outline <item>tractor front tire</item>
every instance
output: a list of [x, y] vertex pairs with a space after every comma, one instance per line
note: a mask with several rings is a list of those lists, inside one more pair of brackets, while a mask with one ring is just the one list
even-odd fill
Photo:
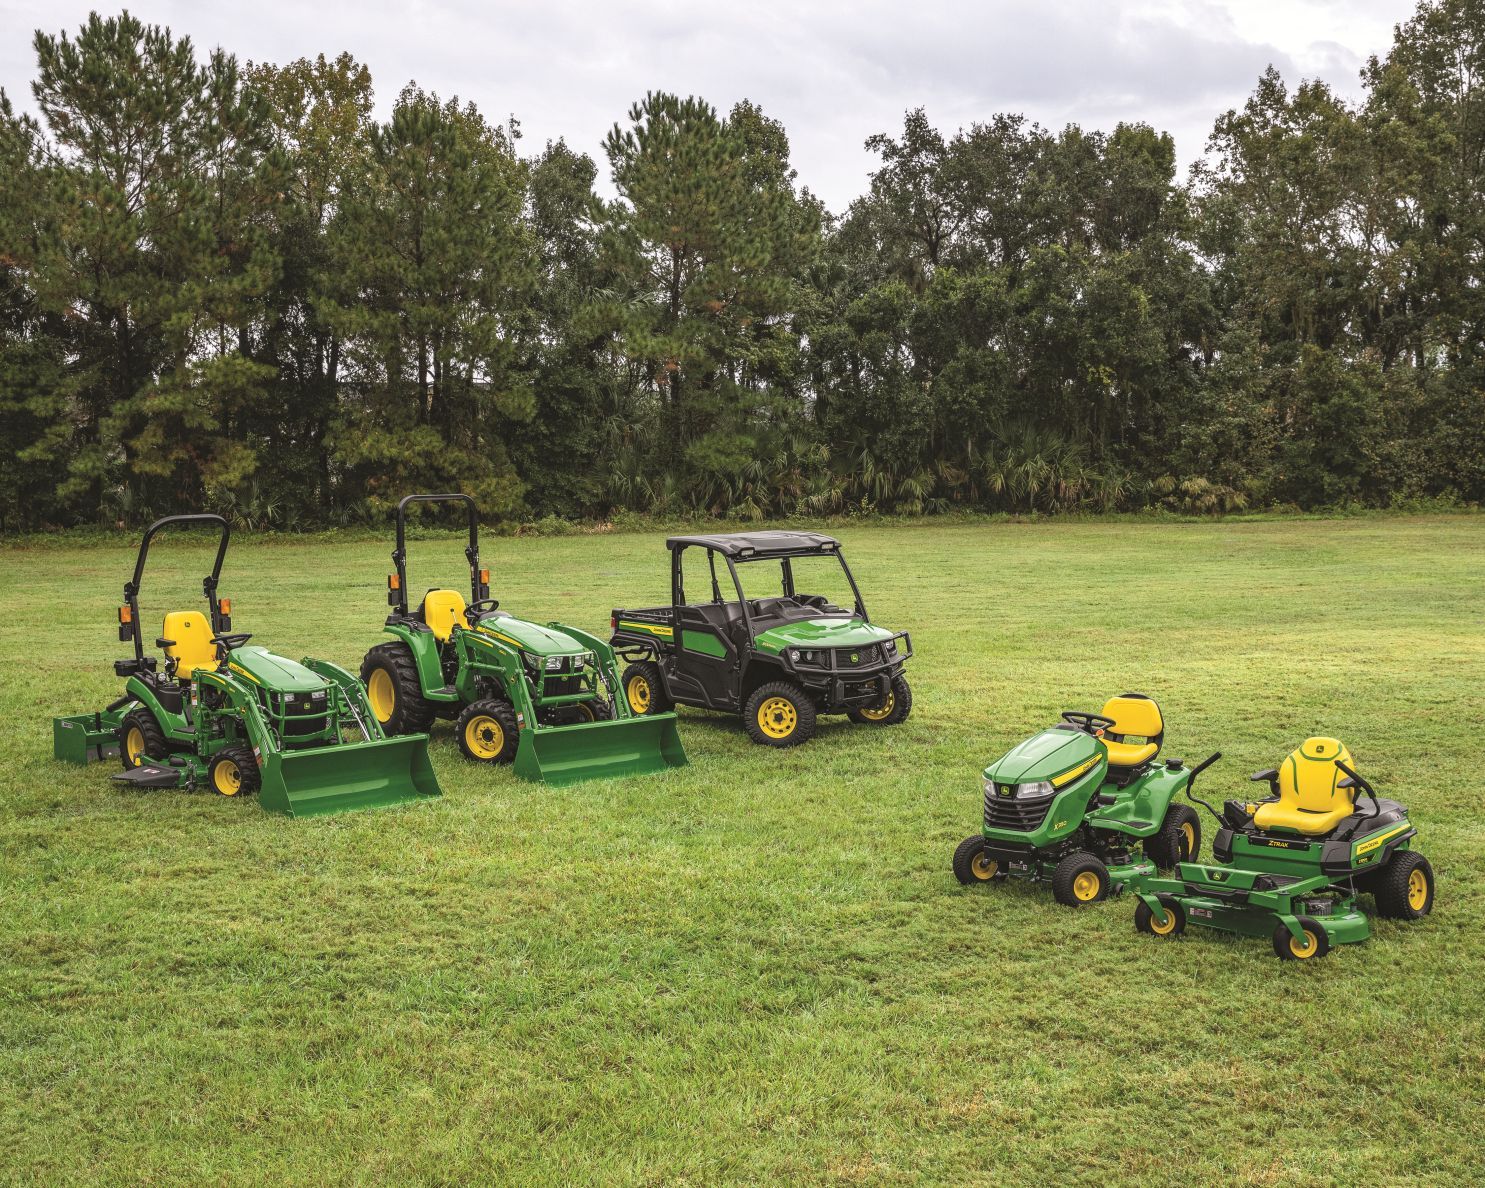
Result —
[[975, 885], [1006, 878], [1006, 874], [996, 859], [986, 853], [986, 840], [981, 834], [967, 838], [957, 846], [953, 856], [952, 868], [956, 878], [963, 885]]
[[207, 785], [213, 791], [224, 796], [250, 795], [261, 789], [261, 772], [252, 748], [244, 744], [232, 744], [217, 752], [210, 761], [207, 770]]
[[416, 662], [408, 648], [400, 642], [376, 646], [367, 653], [360, 670], [360, 678], [366, 690], [368, 704], [386, 733], [394, 736], [428, 732], [438, 708], [423, 697]]
[[497, 699], [486, 699], [471, 703], [458, 716], [456, 727], [459, 746], [466, 758], [479, 762], [496, 763], [510, 763], [515, 759], [519, 739], [515, 710], [509, 702]]
[[1164, 917], [1156, 917], [1143, 899], [1138, 900], [1135, 915], [1135, 926], [1137, 931], [1162, 938], [1171, 938], [1179, 936], [1186, 930], [1186, 913], [1182, 904], [1173, 895], [1161, 894], [1156, 897], [1164, 912]]
[[666, 712], [673, 708], [673, 703], [666, 692], [660, 667], [655, 661], [644, 660], [629, 664], [622, 674], [621, 685], [623, 694], [632, 713], [641, 716]]
[[1107, 866], [1095, 855], [1084, 850], [1066, 856], [1055, 866], [1052, 877], [1052, 891], [1057, 902], [1067, 906], [1081, 907], [1102, 901], [1108, 897], [1111, 884]]
[[1373, 894], [1379, 917], [1411, 921], [1421, 919], [1431, 912], [1435, 895], [1435, 883], [1433, 870], [1425, 857], [1415, 851], [1400, 851], [1393, 856], [1386, 866], [1372, 875], [1369, 888]]
[[912, 709], [912, 692], [906, 677], [900, 674], [891, 680], [889, 691], [885, 699], [876, 706], [852, 708], [848, 712], [848, 717], [853, 723], [884, 726], [897, 724], [907, 719]]
[[1162, 871], [1172, 870], [1181, 862], [1194, 860], [1200, 852], [1201, 839], [1201, 822], [1195, 811], [1187, 805], [1173, 804], [1167, 810], [1159, 830], [1143, 841], [1144, 855]]
[[1275, 953], [1282, 960], [1306, 960], [1317, 959], [1328, 954], [1331, 946], [1324, 928], [1310, 917], [1300, 916], [1298, 921], [1305, 938], [1303, 943], [1296, 941], [1286, 926], [1281, 922], [1275, 928], [1272, 939]]
[[799, 686], [789, 681], [773, 681], [760, 686], [747, 698], [743, 711], [743, 720], [747, 732], [754, 742], [773, 747], [789, 747], [804, 743], [814, 736], [816, 728], [816, 707]]
[[153, 760], [163, 763], [169, 756], [169, 745], [163, 730], [150, 710], [141, 706], [125, 716], [119, 727], [119, 744], [122, 767], [127, 771]]

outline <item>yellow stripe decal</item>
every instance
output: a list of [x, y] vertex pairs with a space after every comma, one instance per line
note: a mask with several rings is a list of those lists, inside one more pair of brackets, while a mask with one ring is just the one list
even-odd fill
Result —
[[1355, 852], [1357, 856], [1367, 853], [1383, 844], [1388, 840], [1407, 830], [1410, 826], [1405, 824], [1396, 827], [1383, 834], [1368, 840], [1357, 845]]
[[255, 683], [262, 684], [252, 673], [245, 669], [234, 663], [229, 663], [229, 668], [233, 671]]
[[1054, 788], [1060, 788], [1074, 781], [1095, 766], [1099, 761], [1099, 757], [1095, 756], [1070, 770], [1052, 778], [1051, 782]]
[[491, 628], [481, 627], [480, 631], [490, 635], [518, 649], [522, 649], [524, 645], [518, 640], [508, 636]]
[[673, 637], [673, 628], [651, 624], [632, 622], [620, 620], [618, 625], [622, 629], [639, 630], [666, 637]]

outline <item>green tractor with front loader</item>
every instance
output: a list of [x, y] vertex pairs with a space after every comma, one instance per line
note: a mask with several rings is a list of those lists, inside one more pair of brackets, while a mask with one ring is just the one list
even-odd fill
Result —
[[1077, 908], [1097, 903], [1197, 855], [1201, 842], [1200, 820], [1190, 806], [1173, 802], [1221, 753], [1189, 769], [1179, 758], [1156, 762], [1164, 739], [1164, 721], [1157, 702], [1142, 693], [1126, 693], [1107, 701], [1100, 713], [1065, 711], [1061, 722], [1022, 741], [983, 771], [983, 829], [958, 845], [951, 864], [956, 877], [964, 885], [989, 884], [1007, 877], [1050, 882], [1055, 900]]
[[[468, 760], [512, 765], [518, 777], [555, 784], [660, 771], [686, 764], [674, 714], [636, 715], [619, 692], [615, 654], [606, 641], [563, 623], [540, 624], [507, 614], [490, 595], [490, 572], [480, 564], [477, 505], [467, 494], [409, 494], [397, 504], [394, 572], [387, 577], [390, 612], [383, 629], [390, 639], [368, 651], [360, 669], [374, 717], [389, 734], [423, 733], [439, 718], [453, 720], [459, 748]], [[416, 504], [462, 504], [467, 514], [470, 600], [451, 588], [429, 588], [415, 606], [408, 597], [406, 531], [408, 509]]]
[[[263, 809], [299, 817], [415, 801], [441, 795], [427, 752], [427, 735], [388, 739], [370, 710], [363, 687], [352, 674], [328, 662], [309, 658], [296, 662], [249, 643], [251, 634], [232, 632], [231, 601], [217, 594], [231, 526], [213, 513], [160, 518], [146, 530], [118, 614], [118, 640], [133, 643], [134, 657], [114, 662], [115, 674], [125, 680], [123, 694], [103, 711], [54, 719], [54, 755], [59, 760], [80, 764], [118, 756], [124, 769], [112, 779], [135, 788], [204, 788], [230, 798], [256, 793]], [[145, 653], [139, 597], [151, 542], [164, 528], [208, 525], [220, 532], [214, 564], [202, 583], [206, 609], [169, 611], [155, 644], [164, 660]]]

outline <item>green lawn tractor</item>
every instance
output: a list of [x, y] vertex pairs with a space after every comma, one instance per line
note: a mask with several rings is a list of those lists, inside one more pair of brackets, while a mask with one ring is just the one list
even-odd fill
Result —
[[[1135, 923], [1140, 931], [1161, 937], [1179, 936], [1190, 922], [1246, 936], [1270, 936], [1276, 956], [1285, 960], [1308, 960], [1325, 956], [1335, 944], [1362, 942], [1371, 934], [1368, 919], [1358, 906], [1357, 895], [1370, 892], [1380, 917], [1415, 922], [1431, 912], [1435, 894], [1434, 874], [1427, 858], [1412, 848], [1416, 833], [1404, 805], [1378, 797], [1370, 784], [1355, 771], [1351, 753], [1336, 738], [1311, 737], [1285, 759], [1281, 767], [1256, 773], [1251, 779], [1269, 785], [1270, 796], [1258, 802], [1227, 801], [1221, 813], [1205, 801], [1196, 800], [1217, 819], [1212, 865], [1182, 862], [1173, 878], [1147, 880], [1138, 890]], [[1363, 792], [1370, 805], [1357, 801]]]
[[[853, 722], [885, 726], [903, 722], [910, 713], [913, 696], [903, 669], [912, 652], [909, 636], [872, 625], [838, 540], [811, 532], [762, 531], [670, 538], [672, 602], [667, 606], [611, 612], [611, 643], [629, 663], [623, 678], [625, 699], [637, 715], [666, 712], [676, 703], [740, 714], [753, 742], [776, 747], [793, 746], [812, 738], [820, 714], [847, 714]], [[752, 583], [762, 567], [778, 576], [777, 592], [749, 598], [739, 572], [746, 569]]]
[[[126, 679], [123, 695], [101, 712], [54, 719], [54, 752], [57, 759], [80, 764], [119, 755], [124, 770], [112, 778], [138, 788], [204, 787], [228, 797], [258, 793], [262, 808], [298, 817], [407, 802], [441, 795], [428, 755], [426, 735], [389, 739], [371, 714], [362, 685], [350, 673], [330, 663], [307, 658], [298, 663], [249, 644], [250, 634], [232, 632], [230, 600], [218, 597], [218, 585], [231, 528], [220, 515], [196, 514], [165, 517], [151, 525], [144, 535], [119, 614], [119, 642], [133, 642], [134, 658], [114, 662], [115, 674]], [[212, 525], [221, 532], [212, 572], [202, 581], [207, 609], [167, 612], [156, 646], [164, 655], [164, 672], [154, 655], [145, 655], [138, 598], [151, 540], [171, 525]]]
[[[617, 661], [609, 644], [597, 637], [557, 622], [541, 625], [504, 613], [489, 595], [489, 571], [480, 567], [477, 511], [472, 498], [461, 494], [421, 494], [404, 497], [396, 511], [395, 572], [388, 576], [390, 613], [383, 629], [392, 639], [369, 650], [360, 670], [376, 720], [391, 734], [422, 733], [436, 718], [455, 719], [458, 744], [467, 759], [513, 765], [517, 776], [555, 784], [657, 771], [686, 764], [674, 713], [645, 718], [634, 713], [618, 693]], [[471, 601], [451, 589], [431, 589], [410, 609], [406, 567], [406, 514], [414, 503], [458, 503], [467, 509]]]
[[1156, 763], [1165, 730], [1157, 703], [1143, 694], [1129, 693], [1108, 700], [1101, 714], [1064, 711], [1061, 723], [1027, 738], [984, 770], [984, 822], [982, 832], [963, 841], [953, 854], [953, 872], [963, 885], [983, 884], [1006, 878], [1050, 880], [1055, 900], [1069, 906], [1088, 906], [1198, 854], [1201, 840], [1200, 819], [1188, 805], [1172, 803], [1221, 753], [1188, 770], [1178, 758]]

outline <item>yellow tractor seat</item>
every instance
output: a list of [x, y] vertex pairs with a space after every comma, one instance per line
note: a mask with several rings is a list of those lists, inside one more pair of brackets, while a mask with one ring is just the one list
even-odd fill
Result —
[[174, 641], [163, 648], [165, 655], [175, 661], [175, 677], [182, 680], [189, 679], [198, 668], [215, 669], [218, 664], [217, 646], [211, 642], [213, 632], [208, 614], [197, 611], [168, 612], [164, 619], [161, 638]]
[[1345, 776], [1335, 764], [1337, 758], [1354, 768], [1352, 755], [1338, 739], [1312, 736], [1289, 755], [1280, 767], [1277, 783], [1279, 796], [1277, 800], [1258, 804], [1253, 811], [1254, 824], [1261, 830], [1280, 829], [1308, 835], [1329, 833], [1354, 812], [1354, 789], [1339, 786]]
[[1115, 724], [1103, 730], [1102, 739], [1107, 750], [1109, 765], [1115, 767], [1136, 767], [1153, 759], [1159, 751], [1163, 738], [1163, 718], [1157, 703], [1143, 694], [1127, 693], [1110, 699], [1100, 712], [1103, 717], [1113, 719]]
[[425, 624], [431, 629], [440, 643], [448, 641], [455, 625], [468, 626], [465, 618], [466, 602], [458, 592], [446, 589], [429, 590], [423, 600], [423, 616]]

